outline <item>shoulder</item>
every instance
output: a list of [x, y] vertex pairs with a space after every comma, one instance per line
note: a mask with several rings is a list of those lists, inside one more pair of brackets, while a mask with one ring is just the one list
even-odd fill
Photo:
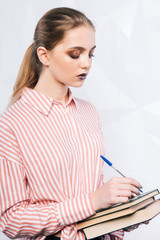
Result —
[[17, 116], [19, 112], [20, 114], [21, 110], [18, 106], [19, 104], [19, 99], [18, 101], [4, 111], [0, 116], [0, 128], [8, 128], [12, 129], [13, 127], [17, 122]]
[[82, 109], [88, 111], [88, 110], [93, 112], [97, 112], [97, 110], [95, 106], [90, 102], [89, 101], [77, 98], [75, 98], [76, 102], [77, 103], [79, 108], [80, 108], [81, 111]]
[[14, 108], [12, 105], [11, 107], [4, 111], [0, 116], [0, 155], [1, 159], [3, 159], [9, 161], [13, 163], [17, 163], [23, 165], [21, 156], [20, 149], [17, 138], [18, 126], [16, 122], [16, 113], [14, 112]]
[[99, 121], [99, 116], [98, 112], [96, 108], [91, 102], [77, 98], [76, 99], [76, 100], [79, 111], [80, 117], [81, 115], [84, 119], [89, 121], [90, 123], [91, 121], [91, 119], [98, 123]]

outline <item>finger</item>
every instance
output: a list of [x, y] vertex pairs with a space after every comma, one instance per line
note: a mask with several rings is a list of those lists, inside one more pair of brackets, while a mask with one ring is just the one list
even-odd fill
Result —
[[125, 231], [129, 232], [138, 228], [140, 224], [136, 224], [136, 225], [131, 226], [127, 228], [124, 228], [124, 232]]
[[140, 186], [140, 182], [139, 184], [135, 179], [129, 178], [116, 177], [116, 178], [109, 179], [111, 180], [106, 184], [110, 184], [110, 187], [115, 190], [115, 193], [118, 189], [121, 190], [127, 190], [132, 192], [133, 194], [134, 196], [134, 194], [139, 195], [140, 193], [140, 191], [138, 187], [136, 186]]
[[122, 190], [117, 190], [117, 196], [120, 197], [125, 197], [130, 198], [132, 195], [132, 191], [127, 189], [120, 189]]
[[145, 224], [149, 224], [150, 221], [146, 221], [146, 222], [143, 223]]
[[140, 192], [141, 184], [139, 182], [132, 178], [124, 178], [120, 180], [123, 185], [124, 189], [128, 189], [132, 191], [134, 193], [138, 195]]
[[140, 187], [141, 189], [141, 184], [136, 180], [132, 178], [126, 178], [126, 181], [133, 186], [139, 189]]
[[141, 184], [136, 180], [132, 178], [126, 178], [121, 177], [117, 178], [113, 178], [113, 181], [121, 183], [128, 184], [135, 186], [137, 188], [141, 188]]
[[119, 183], [122, 184], [128, 184], [134, 186], [136, 188], [140, 189], [141, 188], [141, 184], [136, 180], [132, 178], [127, 178], [119, 177], [115, 177], [117, 178], [112, 178], [111, 181], [113, 184]]
[[119, 184], [117, 187], [119, 190], [126, 191], [130, 192], [130, 196], [132, 193], [136, 193], [134, 194], [139, 195], [140, 192], [139, 189], [130, 184]]
[[125, 203], [127, 203], [129, 200], [129, 198], [124, 196], [125, 197], [121, 196], [119, 196], [114, 199], [114, 204]]

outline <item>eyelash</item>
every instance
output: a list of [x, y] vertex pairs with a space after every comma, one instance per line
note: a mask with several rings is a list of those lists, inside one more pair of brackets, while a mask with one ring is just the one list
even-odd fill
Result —
[[78, 59], [80, 55], [76, 56], [76, 55], [69, 54], [71, 58], [76, 59]]
[[[69, 54], [71, 58], [76, 59], [78, 59], [80, 55], [76, 56], [75, 55]], [[95, 57], [95, 55], [91, 54], [89, 54], [89, 58]]]
[[95, 57], [95, 55], [91, 54], [90, 53], [89, 58]]

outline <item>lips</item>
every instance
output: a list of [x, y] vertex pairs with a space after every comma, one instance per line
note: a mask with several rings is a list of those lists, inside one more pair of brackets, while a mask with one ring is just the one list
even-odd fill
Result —
[[83, 73], [77, 76], [77, 77], [82, 80], [84, 80], [86, 78], [87, 74], [88, 73]]

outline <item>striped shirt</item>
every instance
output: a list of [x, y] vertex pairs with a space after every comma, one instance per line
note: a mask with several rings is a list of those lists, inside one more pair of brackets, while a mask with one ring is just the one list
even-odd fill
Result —
[[[103, 184], [103, 163], [99, 156], [104, 153], [103, 141], [97, 112], [92, 104], [86, 101], [75, 98], [70, 94], [68, 104], [64, 105], [59, 101], [55, 100], [37, 92], [33, 89], [25, 88], [20, 99], [1, 115], [0, 122], [0, 216], [1, 214], [0, 228], [8, 237], [15, 238], [20, 238], [24, 240], [44, 240], [46, 236], [51, 235], [61, 230], [61, 239], [85, 239], [84, 235], [82, 231], [77, 231], [77, 222], [95, 214], [93, 207], [90, 200], [90, 193], [94, 191]], [[105, 236], [106, 240], [114, 239], [115, 240], [123, 239], [123, 231], [119, 231]]]

